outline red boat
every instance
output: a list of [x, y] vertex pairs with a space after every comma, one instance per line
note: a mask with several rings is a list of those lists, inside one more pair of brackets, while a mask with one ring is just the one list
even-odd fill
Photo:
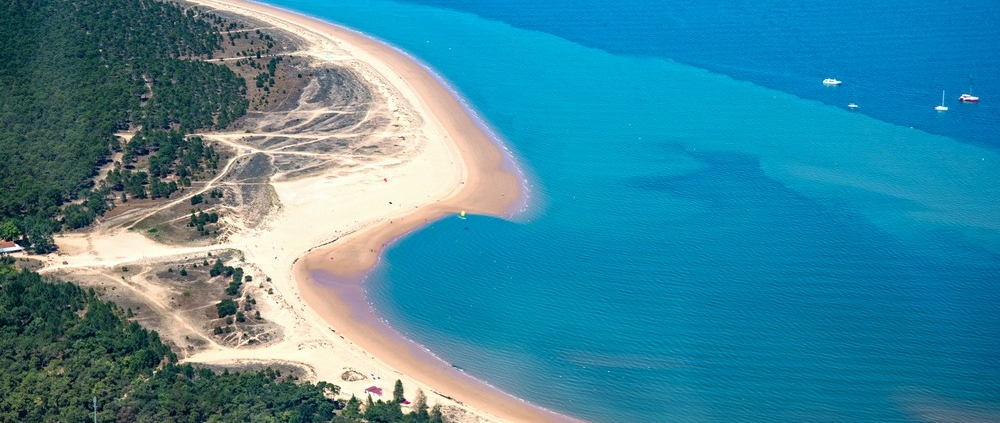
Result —
[[960, 101], [965, 102], [979, 102], [980, 98], [978, 96], [974, 96], [970, 94], [962, 94], [959, 98]]

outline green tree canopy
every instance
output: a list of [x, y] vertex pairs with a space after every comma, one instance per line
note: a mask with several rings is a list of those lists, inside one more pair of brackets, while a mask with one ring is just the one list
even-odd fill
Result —
[[401, 403], [401, 402], [405, 401], [405, 397], [403, 385], [401, 380], [397, 379], [394, 386], [393, 395], [393, 401], [397, 403]]
[[91, 397], [98, 397], [98, 417], [100, 421], [155, 422], [193, 422], [208, 421], [229, 422], [270, 421], [329, 422], [339, 404], [326, 398], [325, 393], [337, 393], [340, 389], [331, 384], [299, 384], [288, 378], [281, 380], [277, 371], [214, 374], [211, 370], [176, 364], [177, 358], [155, 333], [125, 319], [126, 313], [112, 303], [98, 300], [93, 293], [68, 283], [45, 283], [37, 273], [13, 270], [9, 260], [0, 263], [0, 391], [0, 422], [90, 421]]
[[230, 316], [236, 314], [238, 307], [237, 303], [229, 298], [227, 298], [219, 302], [216, 306], [219, 318]]
[[[0, 219], [19, 221], [28, 217], [47, 219], [73, 228], [85, 225], [106, 211], [108, 189], [93, 186], [98, 167], [106, 163], [112, 150], [122, 149], [115, 132], [142, 127], [152, 132], [189, 131], [197, 128], [223, 127], [246, 112], [245, 81], [223, 65], [201, 61], [218, 51], [222, 37], [212, 24], [171, 3], [149, 0], [9, 0], [0, 2], [0, 110]], [[152, 179], [132, 178], [124, 189], [137, 198], [169, 196], [169, 181], [159, 181], [167, 174], [189, 172], [216, 159], [195, 148], [152, 145], [147, 152], [156, 156], [150, 160]], [[63, 203], [83, 199], [82, 203], [63, 210]], [[156, 192], [149, 193], [145, 183], [155, 183]]]
[[21, 233], [20, 231], [12, 220], [4, 220], [0, 225], [0, 240], [10, 241], [16, 239], [20, 237]]

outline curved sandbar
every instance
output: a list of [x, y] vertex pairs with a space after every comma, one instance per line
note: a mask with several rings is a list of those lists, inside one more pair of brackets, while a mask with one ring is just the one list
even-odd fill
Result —
[[[464, 210], [470, 213], [504, 217], [519, 202], [522, 190], [518, 176], [506, 166], [509, 159], [480, 124], [451, 92], [425, 68], [393, 48], [351, 30], [267, 5], [235, 0], [193, 0], [198, 3], [265, 20], [291, 33], [318, 37], [344, 51], [347, 58], [363, 62], [418, 114], [426, 128], [428, 148], [437, 151], [432, 155], [424, 155], [418, 160], [435, 160], [431, 167], [455, 169], [435, 173], [434, 187], [421, 186], [429, 181], [403, 181], [395, 193], [427, 190], [429, 198], [416, 207], [387, 208], [384, 202], [357, 205], [358, 219], [371, 222], [356, 230], [322, 235], [334, 242], [311, 251], [293, 264], [292, 275], [302, 300], [335, 331], [402, 375], [417, 382], [431, 396], [437, 395], [457, 402], [484, 419], [520, 422], [577, 421], [532, 405], [449, 368], [397, 334], [388, 332], [377, 320], [363, 318], [370, 312], [364, 302], [340, 297], [345, 289], [336, 290], [316, 283], [314, 276], [321, 275], [335, 279], [356, 297], [360, 291], [361, 276], [376, 264], [384, 246], [405, 234], [444, 216]], [[314, 193], [315, 201], [323, 201], [323, 193]], [[373, 196], [365, 196], [360, 202], [373, 202]], [[317, 231], [329, 226], [317, 225]], [[318, 234], [309, 234], [310, 240]]]

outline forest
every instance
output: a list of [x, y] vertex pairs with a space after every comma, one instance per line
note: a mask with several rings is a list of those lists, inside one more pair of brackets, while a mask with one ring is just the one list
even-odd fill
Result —
[[[0, 144], [0, 240], [17, 240], [37, 254], [53, 251], [52, 233], [86, 227], [113, 208], [132, 200], [168, 198], [219, 166], [221, 155], [192, 132], [199, 130], [224, 128], [247, 112], [247, 82], [224, 65], [205, 61], [220, 53], [222, 18], [167, 2], [148, 0], [6, 0], [0, 3]], [[360, 399], [336, 400], [340, 388], [327, 382], [309, 383], [275, 369], [236, 372], [220, 371], [181, 363], [156, 332], [144, 329], [116, 304], [99, 299], [97, 292], [15, 268], [13, 258], [0, 256], [0, 415], [1, 422], [85, 422], [95, 418], [101, 422], [334, 422], [419, 423], [443, 421], [439, 407], [429, 408], [420, 394], [406, 413], [401, 407], [403, 387], [398, 380], [391, 401]], [[234, 296], [241, 285], [242, 270], [217, 263], [218, 271], [233, 279], [226, 292]], [[191, 226], [203, 232], [218, 219], [218, 214], [198, 212], [191, 215]], [[272, 82], [279, 59], [272, 59], [257, 81], [266, 88]], [[231, 297], [217, 304], [220, 316], [241, 316]], [[205, 199], [192, 197], [192, 207]]]
[[[185, 136], [195, 129], [224, 127], [247, 112], [246, 82], [225, 66], [204, 61], [219, 51], [223, 39], [215, 25], [222, 22], [170, 3], [150, 0], [11, 0], [0, 2], [0, 121], [0, 226], [10, 222], [36, 253], [52, 251], [50, 233], [86, 226], [109, 209], [111, 202], [137, 198], [169, 197], [199, 172], [218, 165], [219, 156], [199, 139]], [[95, 185], [98, 167], [108, 164], [116, 151], [123, 155], [108, 181]], [[124, 145], [114, 133], [138, 130], [132, 141]]]
[[157, 333], [143, 328], [112, 302], [102, 302], [92, 290], [85, 290], [73, 284], [43, 280], [39, 274], [14, 268], [12, 258], [0, 258], [0, 393], [0, 421], [35, 422], [63, 421], [84, 422], [93, 419], [93, 398], [97, 398], [97, 418], [99, 422], [256, 422], [419, 423], [442, 422], [441, 411], [436, 407], [429, 410], [422, 395], [417, 396], [411, 412], [404, 413], [401, 408], [403, 385], [398, 380], [391, 401], [352, 398], [346, 402], [330, 399], [340, 388], [327, 382], [304, 383], [273, 369], [243, 372], [215, 371], [177, 362], [177, 357], [160, 339]]

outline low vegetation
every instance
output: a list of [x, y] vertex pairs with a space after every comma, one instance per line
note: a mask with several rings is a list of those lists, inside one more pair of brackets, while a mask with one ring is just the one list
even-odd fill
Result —
[[401, 410], [402, 385], [398, 380], [392, 401], [361, 401], [356, 398], [341, 402], [333, 399], [339, 392], [339, 387], [325, 382], [305, 383], [274, 369], [244, 372], [215, 371], [177, 363], [177, 356], [153, 333], [128, 320], [130, 314], [112, 303], [99, 300], [94, 293], [68, 283], [43, 281], [37, 273], [15, 269], [10, 258], [0, 260], [0, 392], [0, 421], [36, 422], [59, 421], [91, 421], [93, 412], [92, 401], [97, 398], [98, 421], [145, 422], [271, 422], [410, 423], [441, 422], [441, 412], [436, 408], [429, 410], [421, 393], [414, 397], [413, 412], [405, 413]]
[[177, 358], [156, 334], [126, 319], [126, 313], [112, 303], [99, 301], [94, 294], [69, 283], [46, 283], [36, 273], [15, 270], [5, 263], [0, 273], [0, 389], [6, 394], [0, 397], [0, 421], [90, 421], [91, 398], [98, 398], [98, 416], [101, 421], [157, 422], [188, 421], [329, 421], [340, 404], [325, 397], [339, 391], [335, 385], [298, 383], [269, 371], [218, 375], [210, 371], [177, 364]]
[[[0, 3], [0, 87], [0, 189], [0, 225], [10, 221], [20, 230], [16, 238], [40, 254], [54, 249], [50, 237], [55, 231], [85, 227], [109, 210], [110, 204], [130, 199], [167, 198], [189, 183], [194, 174], [218, 167], [219, 156], [199, 138], [185, 135], [199, 128], [224, 128], [247, 111], [246, 81], [226, 66], [205, 61], [221, 51], [223, 38], [216, 26], [221, 20], [167, 2], [144, 0], [75, 1], [71, 0], [13, 0]], [[109, 164], [118, 153], [121, 157], [100, 184], [95, 183], [99, 168]], [[116, 133], [135, 133], [125, 144]]]

